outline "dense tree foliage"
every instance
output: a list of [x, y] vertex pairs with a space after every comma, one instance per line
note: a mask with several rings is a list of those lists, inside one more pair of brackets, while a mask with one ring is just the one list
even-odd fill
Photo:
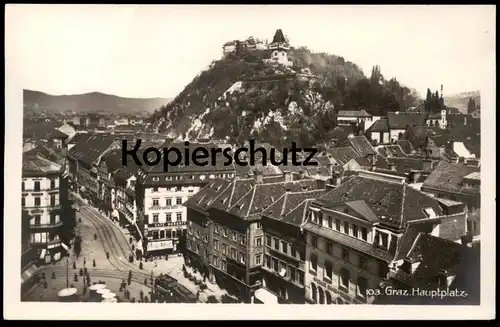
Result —
[[474, 112], [479, 109], [479, 104], [476, 104], [476, 102], [474, 98], [470, 97], [468, 101], [467, 108], [467, 112], [468, 114], [472, 114]]
[[430, 89], [427, 89], [427, 91], [426, 98], [424, 102], [425, 112], [428, 113], [437, 113], [444, 109], [445, 109], [444, 99], [439, 94], [437, 90], [435, 93], [432, 93]]

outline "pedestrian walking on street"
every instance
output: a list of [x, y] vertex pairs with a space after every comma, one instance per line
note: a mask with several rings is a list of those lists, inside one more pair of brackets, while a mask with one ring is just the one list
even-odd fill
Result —
[[97, 240], [97, 234], [94, 234], [94, 240]]

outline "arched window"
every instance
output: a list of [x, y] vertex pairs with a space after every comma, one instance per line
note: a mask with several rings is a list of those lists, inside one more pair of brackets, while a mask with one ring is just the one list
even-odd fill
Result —
[[319, 305], [320, 304], [325, 304], [325, 295], [323, 290], [320, 286], [318, 289], [319, 300], [318, 298]]
[[327, 304], [331, 304], [333, 303], [332, 301], [332, 297], [330, 293], [331, 292], [326, 291], [326, 302]]
[[311, 297], [316, 303], [317, 301], [317, 288], [315, 284], [313, 282], [311, 285]]

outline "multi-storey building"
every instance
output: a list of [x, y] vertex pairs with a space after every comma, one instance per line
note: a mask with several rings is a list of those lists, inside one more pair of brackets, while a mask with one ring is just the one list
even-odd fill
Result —
[[[32, 248], [36, 249], [38, 257], [48, 263], [54, 260], [59, 260], [64, 251], [61, 242], [71, 239], [71, 233], [74, 223], [74, 212], [71, 208], [71, 202], [68, 198], [68, 187], [65, 160], [54, 153], [45, 154], [51, 150], [42, 147], [23, 153], [22, 186], [22, 219], [28, 221], [29, 234], [29, 243]], [[58, 161], [51, 161], [46, 157], [56, 157]], [[66, 222], [67, 229], [63, 228]]]
[[[211, 233], [212, 223], [208, 210], [210, 203], [219, 195], [221, 191], [226, 189], [232, 181], [218, 178], [214, 180], [202, 189], [202, 192], [195, 195], [188, 201], [183, 204], [187, 207], [188, 226], [188, 230], [186, 242], [186, 248], [184, 257], [189, 265], [199, 270], [203, 276], [211, 278], [214, 282], [214, 276], [211, 272], [211, 259], [213, 242], [212, 231]], [[218, 241], [216, 243], [219, 249], [220, 247]]]
[[262, 288], [255, 292], [255, 302], [288, 303], [301, 304], [305, 303], [305, 238], [300, 226], [306, 221], [307, 209], [311, 201], [325, 193], [326, 189], [295, 192], [288, 192], [283, 195], [262, 213], [262, 222], [264, 237], [256, 238], [256, 246], [263, 246], [265, 255], [257, 257], [257, 262], [262, 264]]
[[476, 160], [468, 160], [464, 163], [453, 162], [455, 163], [449, 163], [442, 161], [436, 166], [423, 183], [421, 190], [434, 196], [454, 201], [459, 201], [467, 204], [469, 211], [473, 211], [480, 208], [480, 161]]
[[101, 195], [99, 184], [98, 166], [96, 164], [102, 156], [110, 150], [117, 149], [119, 145], [112, 136], [104, 135], [94, 135], [91, 136], [84, 139], [83, 142], [77, 144], [68, 151], [68, 156], [69, 174], [73, 181], [77, 186], [76, 191], [87, 197], [95, 204]]
[[353, 177], [311, 203], [309, 207], [311, 217], [304, 226], [307, 241], [306, 252], [306, 298], [312, 302], [321, 304], [342, 303], [372, 303], [375, 297], [367, 293], [367, 289], [375, 289], [387, 283], [390, 271], [396, 271], [409, 260], [407, 254], [419, 232], [423, 232], [456, 241], [466, 234], [466, 214], [463, 209], [454, 214], [446, 215], [438, 201], [419, 191], [407, 186], [405, 179], [373, 172], [359, 172], [358, 176]]
[[[290, 172], [284, 176], [264, 178], [262, 174], [256, 173], [253, 178], [235, 179], [226, 188], [223, 182], [215, 181], [211, 183], [186, 203], [187, 207], [193, 209], [190, 213], [196, 211], [198, 201], [204, 206], [203, 210], [204, 214], [197, 214], [192, 220], [188, 218], [193, 228], [194, 236], [190, 236], [186, 251], [194, 262], [210, 262], [208, 273], [211, 280], [216, 282], [230, 293], [238, 297], [243, 301], [250, 302], [256, 290], [261, 288], [261, 270], [264, 254], [263, 232], [261, 220], [261, 213], [280, 198], [285, 192], [297, 192], [317, 189], [318, 184], [317, 180], [307, 179], [293, 181]], [[197, 238], [199, 232], [201, 241], [206, 244], [202, 247]], [[206, 197], [212, 199], [206, 204], [202, 204]], [[207, 248], [208, 254], [202, 251]]]
[[[183, 203], [211, 181], [216, 178], [235, 178], [235, 172], [234, 165], [227, 166], [223, 164], [225, 160], [222, 156], [216, 156], [215, 165], [209, 164], [205, 166], [194, 165], [173, 165], [168, 167], [168, 171], [163, 171], [163, 164], [141, 167], [138, 172], [136, 190], [138, 210], [138, 219], [142, 220], [143, 232], [145, 239], [144, 250], [149, 253], [165, 253], [177, 251], [180, 239], [185, 236], [187, 225], [187, 210]], [[187, 146], [182, 144], [170, 144], [170, 147], [174, 147], [182, 151], [189, 150], [192, 154], [195, 148], [201, 147], [209, 149], [217, 146], [204, 144], [191, 144]], [[176, 158], [174, 153], [170, 152], [173, 157], [169, 158], [169, 162], [174, 162]]]

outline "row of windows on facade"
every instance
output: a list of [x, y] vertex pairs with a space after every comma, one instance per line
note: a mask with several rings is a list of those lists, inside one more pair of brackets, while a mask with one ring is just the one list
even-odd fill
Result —
[[[242, 264], [246, 264], [245, 252], [238, 252], [236, 248], [231, 247], [230, 250], [229, 257], [236, 261], [238, 261]], [[225, 252], [223, 247], [222, 253], [221, 251], [222, 255], [223, 255], [227, 257], [228, 256], [227, 251], [227, 247]], [[214, 255], [212, 256], [215, 258], [217, 258], [218, 251], [214, 249], [215, 251]]]
[[[58, 206], [60, 202], [59, 201], [59, 195], [51, 195], [50, 198], [50, 206], [55, 207], [53, 206]], [[41, 205], [41, 197], [36, 196], [34, 197], [33, 198], [33, 207], [40, 207]], [[32, 207], [26, 205], [26, 196], [22, 196], [21, 203], [22, 201], [22, 207]]]
[[[167, 181], [177, 181], [186, 179], [189, 180], [193, 180], [197, 179], [203, 180], [206, 179], [206, 175], [198, 175], [198, 179], [197, 177], [196, 175], [177, 175], [173, 176], [169, 175], [171, 176], [166, 176], [165, 179]], [[212, 174], [208, 176], [209, 179], [213, 179], [217, 177], [222, 178], [234, 178], [234, 174], [232, 173], [224, 174], [226, 173], [221, 173], [216, 175]], [[160, 177], [152, 177], [152, 182], [156, 182], [160, 181]]]
[[[327, 246], [327, 255], [332, 256], [332, 260], [325, 259], [323, 265], [325, 270], [329, 276], [333, 270], [333, 263], [336, 259], [340, 259], [348, 264], [354, 264], [351, 259], [349, 251], [346, 247], [342, 247], [341, 252], [340, 258], [333, 258], [333, 251], [332, 246]], [[309, 263], [310, 261], [309, 269], [314, 272], [317, 272], [318, 268], [318, 255], [312, 252], [309, 256]], [[358, 258], [357, 267], [365, 271], [368, 271], [368, 258], [361, 254], [358, 254]], [[378, 266], [378, 276], [381, 278], [385, 278], [387, 273], [387, 265], [381, 262], [380, 262]]]
[[193, 251], [198, 254], [203, 258], [207, 258], [208, 257], [208, 253], [205, 247], [201, 247], [201, 245], [193, 240], [188, 239], [186, 242], [186, 244], [187, 248]]
[[231, 238], [234, 242], [238, 242], [243, 245], [246, 245], [246, 236], [243, 234], [238, 233], [234, 231], [232, 231], [228, 232], [228, 228], [217, 225], [215, 225], [214, 228], [214, 232], [215, 234], [219, 234], [225, 237], [228, 237], [228, 234], [231, 234]]
[[[304, 272], [292, 265], [290, 265], [276, 258], [269, 255], [265, 255], [265, 267], [273, 271], [277, 274], [282, 278], [301, 285], [304, 285]], [[259, 261], [262, 259], [260, 257]]]
[[[176, 186], [178, 187], [165, 188], [165, 191], [174, 192], [182, 192], [182, 187], [180, 186]], [[159, 192], [160, 187], [153, 187], [152, 190], [153, 193]], [[188, 189], [189, 194], [190, 193], [194, 193], [194, 189]]]
[[[364, 241], [368, 243], [368, 228], [359, 226], [351, 222], [347, 221], [343, 221], [338, 218], [334, 220], [332, 216], [327, 216], [326, 223], [323, 219], [323, 214], [320, 212], [312, 215], [312, 219], [311, 222], [320, 226], [329, 228]], [[388, 235], [382, 232], [381, 239], [386, 248], [388, 245]], [[313, 245], [314, 247], [314, 240]]]
[[176, 230], [172, 230], [166, 229], [168, 230], [157, 230], [149, 231], [148, 234], [148, 239], [153, 240], [168, 239], [175, 238], [177, 237], [177, 233]]
[[[173, 201], [173, 198], [166, 198], [165, 201], [165, 206], [168, 207], [172, 206]], [[160, 205], [160, 199], [153, 199], [152, 202], [153, 202], [152, 206], [155, 207], [159, 207]], [[181, 197], [176, 197], [175, 200], [176, 205], [182, 205], [183, 202]]]
[[55, 241], [59, 240], [59, 235], [55, 233], [43, 232], [45, 233], [32, 233], [30, 236], [30, 242], [33, 243], [46, 243]]
[[[153, 223], [159, 223], [159, 214], [155, 214], [157, 213], [153, 214], [152, 213]], [[166, 222], [172, 222], [172, 213], [167, 213], [165, 214], [166, 218]], [[182, 212], [177, 212], [176, 215], [176, 221], [182, 221]]]
[[47, 224], [56, 224], [60, 222], [60, 216], [58, 215], [48, 215], [49, 219], [49, 221], [43, 221], [42, 223], [42, 216], [40, 215], [34, 215], [30, 220], [30, 226], [37, 226]]
[[221, 242], [219, 247], [219, 240], [214, 240], [213, 245], [214, 251], [220, 252], [224, 255], [228, 255], [228, 249], [230, 250], [229, 253], [230, 257], [241, 262], [241, 263], [245, 264], [245, 253], [243, 252], [239, 252], [239, 255], [236, 248], [229, 246], [226, 244]]
[[[341, 268], [338, 276], [338, 289], [343, 292], [347, 294], [349, 293], [349, 288], [351, 283], [352, 283], [349, 269]], [[365, 299], [367, 294], [368, 280], [362, 276], [358, 276], [355, 284], [356, 290], [356, 296]], [[323, 281], [331, 284], [336, 276], [331, 271], [327, 272], [325, 269], [323, 277]], [[317, 274], [312, 274], [315, 276]]]
[[[199, 239], [202, 238], [200, 231], [201, 230], [196, 230], [195, 237]], [[209, 238], [208, 234], [204, 234], [203, 237], [203, 241], [206, 243], [208, 243]], [[188, 231], [188, 235], [193, 235], [193, 230], [192, 226], [189, 226]]]
[[[33, 188], [31, 189], [26, 189], [26, 182], [24, 181], [22, 181], [22, 191], [41, 191], [41, 182], [39, 181], [34, 181], [33, 184]], [[59, 179], [50, 179], [50, 185], [49, 189], [54, 189], [58, 187], [57, 184], [57, 180]]]
[[292, 244], [283, 240], [281, 240], [268, 234], [265, 235], [266, 239], [266, 246], [287, 255], [299, 260], [303, 261], [304, 259], [302, 255], [299, 251], [297, 251], [296, 247]]

